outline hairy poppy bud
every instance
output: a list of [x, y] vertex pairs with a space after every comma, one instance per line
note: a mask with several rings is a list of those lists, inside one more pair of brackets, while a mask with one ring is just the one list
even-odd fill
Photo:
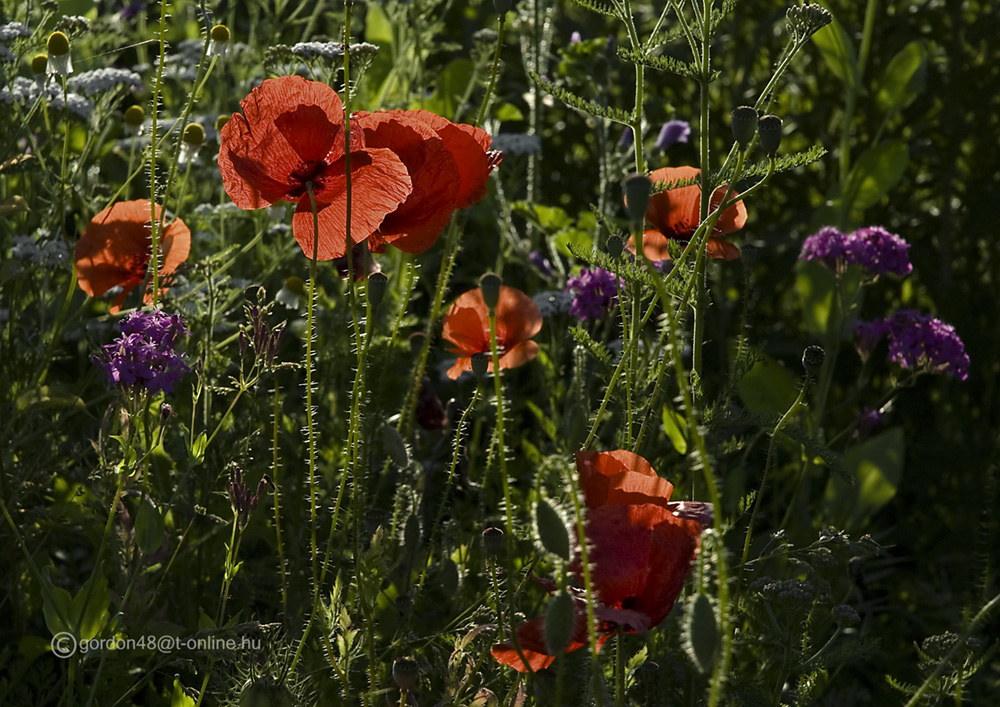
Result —
[[384, 448], [395, 465], [402, 468], [408, 467], [408, 451], [405, 442], [397, 429], [388, 424], [382, 427], [382, 440]]
[[501, 18], [505, 16], [512, 8], [512, 0], [493, 0], [494, 9]]
[[612, 235], [607, 242], [607, 248], [610, 255], [614, 258], [620, 257], [624, 250], [625, 244], [624, 240], [620, 236]]
[[47, 61], [46, 73], [51, 74], [58, 74], [66, 76], [73, 72], [72, 62], [70, 52], [70, 45], [68, 37], [62, 32], [56, 32], [50, 33], [47, 43], [48, 56]]
[[378, 307], [384, 296], [388, 278], [383, 272], [377, 272], [368, 277], [367, 294], [368, 298], [373, 307]]
[[408, 691], [415, 685], [419, 674], [419, 666], [416, 661], [407, 657], [398, 659], [394, 662], [392, 670], [393, 679], [399, 689]]
[[765, 153], [772, 156], [777, 150], [780, 145], [782, 137], [782, 121], [777, 115], [767, 115], [760, 118], [758, 125], [759, 142]]
[[206, 135], [204, 128], [199, 123], [191, 123], [185, 127], [183, 135], [183, 141], [192, 146], [200, 146], [205, 143]]
[[31, 61], [31, 69], [34, 75], [38, 75], [46, 73], [48, 58], [47, 54], [36, 54]]
[[538, 536], [541, 543], [546, 550], [568, 561], [570, 557], [570, 538], [565, 522], [556, 509], [544, 499], [540, 499], [536, 504], [535, 515]]
[[645, 174], [635, 173], [627, 176], [623, 183], [627, 211], [630, 221], [633, 225], [643, 223], [650, 198], [651, 180]]
[[125, 111], [124, 120], [127, 126], [137, 129], [142, 126], [145, 118], [145, 112], [141, 105], [132, 105]]
[[546, 646], [550, 654], [558, 656], [564, 651], [569, 644], [573, 634], [575, 620], [573, 600], [570, 594], [565, 591], [561, 591], [549, 600], [545, 617], [545, 638]]
[[241, 691], [238, 703], [239, 707], [292, 707], [295, 703], [294, 697], [289, 689], [283, 682], [279, 682], [270, 676], [266, 676], [253, 680], [248, 680], [244, 685]]
[[815, 374], [822, 365], [825, 359], [825, 352], [822, 347], [813, 345], [806, 348], [802, 355], [802, 364], [807, 374], [811, 376]]
[[479, 283], [482, 292], [483, 300], [487, 307], [491, 310], [495, 309], [499, 299], [500, 291], [503, 282], [500, 276], [494, 273], [486, 273], [480, 278]]
[[490, 354], [483, 352], [478, 352], [471, 355], [470, 359], [474, 375], [481, 379], [487, 374], [490, 361]]
[[482, 535], [484, 548], [485, 552], [488, 557], [495, 557], [499, 556], [503, 549], [503, 542], [504, 532], [500, 528], [494, 527], [489, 527], [483, 531]]
[[686, 651], [700, 671], [704, 674], [710, 673], [713, 668], [720, 642], [718, 624], [712, 603], [706, 594], [698, 593], [691, 600], [689, 609], [686, 615], [687, 620], [684, 629], [684, 640]]
[[741, 106], [733, 110], [732, 115], [732, 131], [734, 139], [742, 147], [746, 147], [752, 140], [757, 129], [758, 117], [757, 111], [753, 107], [747, 106]]

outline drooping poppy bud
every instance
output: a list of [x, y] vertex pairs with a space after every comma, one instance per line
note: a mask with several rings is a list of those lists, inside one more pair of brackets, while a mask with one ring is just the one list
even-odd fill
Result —
[[623, 183], [627, 213], [632, 224], [641, 224], [645, 216], [650, 200], [651, 179], [644, 174], [634, 173], [626, 178]]
[[742, 147], [746, 147], [752, 140], [757, 129], [758, 117], [757, 111], [753, 107], [747, 106], [739, 106], [732, 113], [732, 132], [735, 140]]
[[760, 144], [765, 153], [769, 155], [774, 155], [780, 145], [782, 137], [782, 121], [777, 115], [767, 115], [760, 118], [758, 125], [758, 131]]
[[802, 364], [806, 372], [810, 377], [814, 376], [822, 365], [825, 359], [825, 352], [823, 347], [813, 345], [806, 347], [802, 355]]

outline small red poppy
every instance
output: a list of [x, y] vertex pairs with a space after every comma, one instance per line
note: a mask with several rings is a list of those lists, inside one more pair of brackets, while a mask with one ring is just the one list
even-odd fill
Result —
[[[535, 357], [539, 350], [538, 344], [530, 339], [539, 332], [542, 325], [542, 316], [535, 302], [521, 291], [507, 286], [501, 286], [495, 314], [497, 345], [500, 353], [499, 364], [501, 369], [509, 369], [522, 365]], [[490, 352], [490, 331], [487, 307], [483, 299], [482, 292], [479, 288], [466, 292], [457, 299], [445, 316], [442, 337], [453, 344], [452, 351], [460, 355], [446, 374], [456, 380], [463, 372], [472, 370], [471, 355]], [[492, 360], [487, 370], [492, 371]]]
[[[342, 101], [331, 87], [293, 75], [266, 80], [241, 102], [242, 113], [235, 113], [220, 133], [219, 166], [225, 190], [240, 209], [259, 209], [283, 200], [298, 203], [292, 222], [294, 236], [307, 257], [313, 258], [313, 212], [306, 185], [311, 184], [318, 211], [319, 240], [315, 252], [321, 261], [346, 255], [347, 208], [347, 174], [345, 154], [345, 119]], [[352, 122], [350, 143], [351, 215], [351, 243], [358, 244], [374, 233], [383, 219], [405, 201], [413, 189], [405, 164], [392, 150], [366, 146], [364, 129]]]
[[423, 110], [395, 110], [371, 113], [359, 112], [354, 118], [364, 131], [366, 146], [392, 149], [404, 163], [412, 180], [413, 190], [407, 199], [383, 220], [371, 242], [373, 250], [380, 253], [387, 243], [408, 253], [422, 253], [433, 245], [450, 220], [455, 210], [471, 205], [485, 196], [487, 178], [496, 164], [490, 161], [491, 138], [485, 131], [468, 125], [454, 124], [442, 117]]
[[[652, 195], [645, 216], [646, 221], [652, 228], [646, 229], [643, 235], [643, 248], [648, 258], [655, 262], [669, 259], [668, 244], [670, 239], [686, 244], [694, 234], [700, 222], [700, 206], [701, 188], [697, 184], [670, 190]], [[740, 201], [727, 209], [721, 214], [706, 245], [706, 252], [710, 258], [729, 260], [739, 257], [740, 249], [722, 236], [739, 230], [746, 224], [747, 214], [745, 205]], [[654, 182], [662, 181], [671, 182], [696, 178], [700, 176], [700, 169], [684, 166], [663, 168], [652, 172], [648, 177]], [[722, 202], [727, 186], [722, 184], [713, 192], [710, 205], [713, 210]], [[627, 242], [630, 252], [637, 252], [633, 237]], [[739, 195], [734, 192], [730, 198]]]
[[[151, 256], [151, 204], [147, 199], [115, 203], [93, 217], [76, 245], [75, 261], [80, 289], [96, 298], [116, 286], [122, 287], [122, 291], [115, 299], [110, 309], [111, 314], [119, 312], [128, 294], [145, 280]], [[158, 244], [159, 276], [161, 283], [169, 278], [189, 256], [191, 236], [190, 231], [181, 219], [177, 218], [165, 225]], [[144, 304], [152, 304], [152, 292], [148, 290], [144, 295]], [[155, 205], [155, 218], [161, 218], [161, 206]]]

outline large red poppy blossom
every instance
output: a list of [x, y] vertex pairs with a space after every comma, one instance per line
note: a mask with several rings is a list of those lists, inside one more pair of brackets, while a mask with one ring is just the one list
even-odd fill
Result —
[[[646, 460], [628, 451], [620, 450], [612, 452], [578, 452], [577, 466], [587, 507], [587, 539], [590, 544], [591, 579], [598, 603], [594, 608], [598, 625], [599, 645], [618, 628], [644, 633], [662, 622], [672, 609], [694, 560], [702, 528], [712, 521], [710, 504], [669, 502], [672, 484], [658, 476]], [[511, 645], [501, 643], [492, 648], [495, 659], [522, 672], [548, 667], [556, 657], [548, 653], [544, 637], [544, 621], [537, 619], [518, 627], [518, 639], [527, 662], [527, 668]], [[574, 636], [567, 652], [586, 646], [587, 638], [584, 604], [577, 602], [576, 622], [584, 621], [581, 628], [574, 624]], [[579, 557], [572, 569], [582, 583]]]
[[[512, 643], [494, 644], [491, 649], [491, 654], [499, 663], [507, 665], [520, 672], [535, 672], [549, 667], [555, 660], [557, 656], [550, 654], [546, 641], [544, 626], [546, 617], [539, 617], [519, 625], [517, 629], [517, 643], [526, 662], [525, 666]], [[587, 617], [585, 609], [579, 601], [574, 604], [574, 624], [569, 644], [565, 649], [566, 653], [575, 651], [586, 646], [588, 642]], [[610, 635], [603, 635], [598, 638], [600, 648], [608, 639]]]
[[[314, 257], [313, 210], [306, 186], [311, 182], [318, 213], [319, 237], [315, 256], [322, 261], [346, 255], [347, 245], [347, 174], [345, 148], [345, 119], [342, 101], [331, 87], [295, 75], [266, 80], [241, 102], [242, 113], [233, 114], [220, 133], [219, 165], [225, 189], [236, 205], [244, 209], [261, 209], [282, 200], [298, 203], [292, 222], [294, 236], [308, 258]], [[385, 216], [393, 212], [413, 190], [405, 164], [392, 150], [366, 146], [364, 130], [352, 122], [350, 145], [351, 210], [351, 243], [358, 244], [374, 233]]]
[[[700, 204], [701, 188], [698, 184], [657, 193], [651, 196], [645, 217], [646, 222], [652, 227], [643, 233], [643, 249], [648, 258], [655, 262], [669, 259], [668, 244], [671, 239], [684, 245], [692, 238], [701, 220]], [[740, 251], [736, 245], [725, 239], [724, 235], [740, 230], [746, 224], [747, 214], [745, 205], [740, 201], [726, 209], [720, 216], [706, 245], [706, 252], [709, 257], [728, 261], [739, 257]], [[663, 168], [652, 172], [648, 177], [654, 182], [664, 181], [669, 182], [693, 179], [700, 176], [700, 169], [684, 166]], [[723, 185], [714, 190], [709, 206], [714, 210], [721, 202], [728, 186]], [[629, 250], [635, 254], [636, 248], [633, 237], [628, 243]], [[731, 198], [739, 195], [733, 191]]]
[[[539, 332], [542, 325], [542, 316], [535, 302], [521, 291], [502, 285], [495, 313], [497, 345], [499, 353], [499, 368], [508, 369], [522, 365], [535, 357], [539, 350], [538, 344], [530, 339]], [[457, 299], [445, 316], [442, 337], [453, 344], [452, 351], [460, 355], [446, 374], [456, 380], [463, 372], [472, 370], [471, 357], [475, 353], [490, 353], [490, 331], [487, 307], [483, 299], [482, 292], [479, 288], [466, 292]], [[492, 372], [492, 359], [487, 370]]]
[[[128, 294], [145, 280], [151, 257], [151, 204], [147, 199], [115, 203], [93, 217], [75, 247], [75, 261], [79, 287], [89, 295], [98, 297], [117, 285], [123, 289], [110, 308], [112, 314], [119, 312]], [[158, 244], [159, 279], [163, 284], [189, 256], [191, 236], [190, 230], [181, 219], [176, 218], [165, 225]], [[148, 290], [144, 295], [144, 303], [152, 304], [152, 291]], [[155, 205], [155, 218], [161, 219], [161, 206]]]
[[485, 196], [487, 178], [495, 166], [488, 151], [492, 139], [485, 131], [468, 125], [454, 124], [444, 118], [423, 110], [395, 110], [370, 113], [359, 112], [353, 119], [364, 129], [366, 146], [391, 149], [403, 161], [410, 175], [413, 189], [408, 198], [383, 220], [377, 233], [371, 239], [372, 248], [377, 252], [382, 251], [387, 243], [408, 253], [422, 253], [433, 245], [449, 222], [455, 210], [471, 205]]

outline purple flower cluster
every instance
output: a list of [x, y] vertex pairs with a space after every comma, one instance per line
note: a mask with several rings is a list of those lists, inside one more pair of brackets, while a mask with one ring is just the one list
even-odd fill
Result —
[[879, 226], [873, 226], [859, 229], [849, 234], [845, 234], [833, 227], [825, 227], [805, 240], [799, 258], [801, 260], [817, 260], [834, 271], [839, 267], [855, 264], [860, 265], [874, 277], [888, 273], [904, 276], [912, 271], [908, 253], [910, 245], [900, 237]]
[[688, 122], [681, 120], [670, 120], [661, 127], [655, 146], [661, 150], [665, 150], [678, 142], [687, 143], [691, 132], [690, 126]]
[[883, 335], [889, 339], [889, 359], [902, 367], [920, 372], [947, 373], [960, 380], [967, 380], [970, 361], [962, 341], [952, 326], [930, 316], [908, 309], [904, 309], [887, 318], [870, 322], [859, 322], [855, 330], [859, 353], [867, 357]]
[[621, 281], [614, 274], [597, 267], [590, 269], [584, 268], [578, 276], [569, 278], [565, 291], [572, 293], [573, 298], [570, 308], [570, 314], [579, 319], [584, 320], [600, 318], [617, 300], [617, 288]]
[[157, 309], [150, 312], [135, 311], [121, 322], [121, 336], [111, 344], [102, 347], [103, 358], [95, 357], [95, 361], [102, 367], [114, 385], [128, 389], [141, 386], [151, 393], [170, 392], [181, 375], [189, 370], [180, 355], [173, 349], [180, 335], [191, 335], [178, 314], [169, 315]]

